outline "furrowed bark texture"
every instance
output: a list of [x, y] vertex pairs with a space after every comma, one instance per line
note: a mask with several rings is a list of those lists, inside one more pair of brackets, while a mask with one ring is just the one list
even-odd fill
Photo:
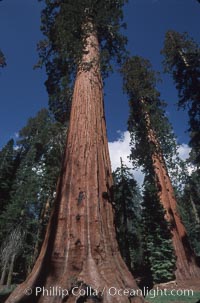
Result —
[[190, 280], [196, 278], [200, 278], [200, 269], [197, 263], [195, 254], [190, 245], [188, 238], [187, 233], [180, 216], [177, 207], [177, 203], [174, 191], [161, 150], [155, 133], [151, 127], [150, 118], [146, 112], [146, 118], [148, 133], [148, 140], [152, 143], [157, 147], [157, 151], [153, 153], [152, 157], [152, 161], [158, 190], [159, 199], [163, 206], [166, 212], [165, 219], [170, 223], [174, 250], [176, 257], [176, 268], [175, 275], [177, 281]]
[[[107, 139], [103, 104], [102, 83], [99, 65], [99, 50], [98, 41], [94, 30], [91, 30], [86, 39], [87, 43], [83, 58], [78, 70], [75, 83], [70, 122], [63, 167], [57, 192], [57, 198], [41, 252], [32, 272], [26, 281], [16, 289], [6, 302], [10, 303], [25, 302], [32, 303], [37, 302], [41, 303], [62, 302], [103, 302], [107, 303], [114, 302], [125, 303], [129, 302], [140, 303], [144, 302], [143, 297], [111, 296], [105, 291], [103, 295], [95, 298], [91, 296], [79, 298], [71, 294], [62, 301], [62, 297], [43, 296], [37, 297], [33, 295], [28, 297], [22, 294], [26, 288], [39, 286], [47, 288], [58, 286], [70, 290], [77, 285], [81, 288], [88, 286], [95, 290], [103, 292], [104, 288], [115, 287], [119, 289], [138, 289], [136, 284], [120, 255], [117, 243], [113, 221], [113, 211], [111, 201], [112, 178]], [[88, 28], [93, 26], [88, 22]]]

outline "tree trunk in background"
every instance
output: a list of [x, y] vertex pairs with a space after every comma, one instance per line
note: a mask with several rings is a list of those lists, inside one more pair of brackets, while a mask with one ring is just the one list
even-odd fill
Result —
[[9, 287], [11, 286], [13, 272], [15, 259], [16, 255], [14, 253], [11, 258], [11, 263], [10, 263], [8, 275], [7, 280], [7, 285], [6, 283], [7, 287]]
[[197, 224], [200, 224], [200, 220], [196, 206], [193, 199], [192, 195], [190, 193], [190, 200], [192, 207], [195, 218]]
[[7, 267], [7, 263], [5, 262], [3, 267], [1, 276], [0, 285], [4, 285], [4, 283], [6, 275]]
[[[155, 133], [151, 127], [150, 119], [149, 115], [145, 112], [148, 134], [148, 138], [149, 142], [154, 144], [159, 152], [154, 152], [152, 156], [153, 169], [155, 174], [158, 192], [160, 202], [161, 202], [166, 212], [165, 218], [170, 224], [170, 229], [171, 229], [173, 245], [176, 257], [176, 269], [175, 273], [176, 279], [181, 281], [188, 280], [195, 278], [200, 278], [200, 269], [197, 264], [195, 255], [190, 245], [186, 231], [178, 211], [177, 207], [177, 203], [172, 185], [162, 153], [160, 146]], [[141, 102], [145, 102], [142, 99]]]
[[28, 269], [28, 273], [29, 275], [32, 269], [32, 268], [36, 261], [40, 250], [41, 244], [41, 239], [43, 238], [45, 230], [44, 225], [43, 225], [45, 220], [47, 217], [48, 212], [50, 207], [50, 198], [49, 196], [46, 202], [41, 211], [40, 215], [39, 224], [36, 237], [36, 242], [35, 244], [33, 253], [31, 262]]
[[[138, 289], [135, 282], [120, 255], [117, 243], [113, 221], [113, 211], [111, 201], [112, 178], [107, 139], [103, 105], [102, 82], [99, 64], [99, 48], [97, 38], [91, 23], [86, 24], [91, 29], [86, 38], [87, 46], [77, 73], [74, 90], [69, 129], [64, 160], [54, 208], [40, 254], [32, 272], [24, 283], [18, 287], [8, 299], [6, 303], [26, 302], [30, 303], [37, 302], [42, 303], [63, 302], [62, 297], [44, 296], [24, 296], [25, 288], [39, 286], [47, 288], [58, 286], [70, 290], [76, 285], [81, 288], [87, 286], [102, 292], [105, 288], [114, 287], [121, 289], [129, 288]], [[106, 290], [100, 298], [89, 296], [78, 298], [70, 293], [64, 300], [69, 303], [82, 302], [126, 303], [130, 302], [139, 303], [144, 302], [143, 297], [110, 296]]]
[[[179, 47], [177, 50], [182, 60], [185, 65], [186, 68], [190, 67], [189, 63], [188, 62], [187, 57], [185, 56], [182, 48], [180, 49]], [[170, 31], [169, 33], [172, 43], [174, 43], [176, 46], [176, 42], [172, 33]]]
[[132, 268], [130, 253], [130, 249], [128, 233], [128, 217], [126, 201], [124, 199], [123, 204], [123, 221], [124, 227], [123, 225], [125, 232], [124, 231], [123, 252], [122, 256], [123, 255], [127, 265], [130, 268]]

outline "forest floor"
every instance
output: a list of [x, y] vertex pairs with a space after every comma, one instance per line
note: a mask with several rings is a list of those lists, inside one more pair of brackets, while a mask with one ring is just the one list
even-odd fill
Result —
[[155, 285], [148, 295], [145, 299], [150, 303], [200, 303], [200, 281], [198, 280], [191, 280], [189, 281], [183, 281], [176, 283], [174, 282]]
[[186, 303], [200, 303], [200, 292], [195, 292], [194, 291], [193, 296], [172, 296], [165, 296], [167, 297], [162, 296], [158, 296], [154, 298], [153, 298], [149, 296], [146, 297], [147, 302], [152, 303]]

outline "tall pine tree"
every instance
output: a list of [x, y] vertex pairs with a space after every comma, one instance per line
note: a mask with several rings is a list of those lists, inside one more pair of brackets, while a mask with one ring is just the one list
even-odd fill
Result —
[[114, 199], [115, 219], [115, 223], [117, 235], [117, 238], [122, 256], [131, 271], [136, 274], [140, 275], [141, 264], [143, 263], [143, 256], [141, 242], [142, 235], [141, 234], [141, 202], [142, 198], [137, 183], [134, 178], [129, 168], [125, 165], [121, 158], [121, 166], [116, 169], [113, 174], [114, 180]]
[[[19, 133], [19, 138], [14, 150], [15, 158], [13, 155], [13, 139], [3, 148], [1, 152], [4, 156], [2, 159], [2, 168], [0, 171], [0, 184], [4, 198], [4, 207], [0, 217], [0, 238], [2, 241], [6, 238], [18, 227], [22, 229], [24, 233], [22, 249], [15, 259], [14, 270], [19, 273], [18, 277], [23, 280], [32, 267], [38, 254], [42, 239], [44, 238], [44, 233], [48, 220], [59, 172], [64, 149], [65, 133], [62, 134], [63, 130], [63, 126], [53, 121], [47, 110], [43, 109], [34, 118], [30, 118], [27, 124]], [[15, 175], [13, 172], [13, 161], [14, 163]], [[15, 163], [17, 159], [17, 168]]]
[[19, 163], [19, 155], [14, 149], [14, 140], [12, 139], [8, 141], [8, 142], [2, 149], [0, 152], [0, 213], [2, 213], [5, 209], [8, 204], [10, 199], [12, 186], [15, 178], [16, 171], [18, 167]]

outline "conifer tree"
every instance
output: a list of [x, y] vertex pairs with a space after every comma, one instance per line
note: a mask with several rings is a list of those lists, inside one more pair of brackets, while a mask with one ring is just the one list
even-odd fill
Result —
[[175, 266], [176, 260], [173, 248], [170, 230], [170, 224], [164, 219], [165, 212], [159, 200], [158, 195], [158, 190], [155, 185], [155, 181], [153, 177], [154, 173], [145, 177], [144, 188], [144, 194], [142, 208], [142, 226], [143, 236], [142, 240], [144, 253], [143, 270], [143, 279], [146, 280], [142, 283], [146, 283], [150, 286], [155, 283], [161, 283], [169, 281], [174, 279], [175, 275], [174, 275], [176, 264]]
[[[62, 288], [69, 289], [69, 295], [65, 298], [65, 302], [119, 302], [123, 303], [130, 302], [138, 303], [143, 302], [143, 298], [139, 296], [121, 296], [117, 294], [114, 298], [106, 291], [102, 294], [104, 287], [108, 288], [114, 285], [118, 288], [123, 289], [127, 288], [132, 289], [137, 288], [136, 284], [121, 257], [117, 243], [113, 221], [113, 215], [111, 191], [113, 183], [109, 156], [103, 105], [102, 78], [100, 73], [108, 70], [103, 67], [109, 67], [110, 59], [123, 53], [124, 39], [120, 33], [122, 14], [122, 7], [125, 1], [114, 0], [94, 1], [89, 0], [63, 1], [46, 1], [46, 7], [42, 14], [43, 32], [47, 36], [47, 41], [43, 42], [42, 57], [48, 69], [53, 61], [61, 54], [65, 63], [64, 69], [67, 76], [67, 82], [75, 77], [68, 135], [60, 179], [58, 184], [54, 210], [51, 217], [42, 249], [31, 274], [23, 284], [16, 289], [6, 302], [55, 302], [55, 297], [34, 297], [34, 287], [39, 286], [47, 288], [59, 285]], [[72, 291], [75, 286], [83, 290], [89, 288], [94, 290], [98, 289], [98, 293], [87, 294], [83, 297], [73, 295]], [[33, 295], [27, 298], [23, 291], [28, 287], [33, 287]], [[64, 300], [60, 297], [56, 297], [57, 303]]]
[[9, 235], [5, 238], [2, 247], [1, 245], [0, 258], [0, 263], [2, 270], [0, 285], [3, 285], [5, 281], [6, 275], [7, 273], [7, 284], [6, 282], [7, 288], [11, 286], [13, 272], [15, 260], [17, 256], [22, 248], [23, 238], [23, 233], [22, 228], [18, 226], [13, 229]]
[[131, 271], [137, 274], [141, 268], [143, 253], [142, 254], [141, 239], [142, 238], [141, 231], [141, 203], [142, 197], [141, 197], [137, 183], [131, 173], [129, 168], [125, 165], [121, 158], [121, 166], [115, 170], [113, 174], [114, 182], [114, 199], [115, 219], [115, 223], [117, 235], [117, 238], [122, 256]]
[[200, 161], [200, 92], [200, 49], [197, 43], [185, 33], [182, 34], [171, 30], [166, 33], [164, 45], [162, 52], [164, 56], [164, 65], [165, 71], [171, 74], [176, 85], [179, 95], [179, 100], [178, 104], [179, 108], [188, 109], [189, 121], [189, 127], [190, 141], [189, 143], [192, 149], [191, 154], [191, 160], [199, 169]]
[[156, 88], [156, 74], [152, 70], [151, 65], [148, 60], [136, 56], [128, 59], [122, 71], [124, 78], [124, 88], [129, 97], [130, 113], [128, 125], [132, 141], [131, 156], [133, 163], [142, 166], [145, 174], [152, 176], [156, 188], [158, 192], [158, 197], [165, 211], [165, 218], [169, 223], [172, 236], [173, 245], [176, 257], [176, 276], [177, 280], [182, 280], [194, 278], [200, 276], [200, 270], [196, 263], [196, 259], [189, 243], [185, 228], [180, 217], [174, 192], [168, 172], [167, 167], [173, 159], [173, 156], [176, 150], [176, 146], [171, 127], [164, 111], [163, 103], [160, 99], [159, 93]]
[[200, 203], [199, 205], [200, 198], [200, 188], [199, 190], [200, 179], [199, 175], [196, 171], [191, 174], [191, 176], [188, 176], [187, 182], [184, 188], [183, 193], [181, 196], [179, 205], [186, 228], [188, 232], [191, 243], [197, 255], [200, 256], [200, 245], [199, 241], [200, 235]]
[[15, 150], [14, 149], [14, 140], [12, 139], [8, 141], [8, 142], [2, 149], [0, 152], [0, 213], [2, 213], [7, 205], [10, 199], [11, 191], [13, 182], [15, 178], [15, 174], [19, 163], [19, 158]]
[[[34, 118], [30, 118], [27, 124], [19, 133], [19, 138], [15, 150], [16, 155], [13, 159], [12, 153], [4, 152], [9, 150], [6, 145], [1, 152], [5, 155], [2, 159], [3, 170], [2, 181], [1, 183], [5, 187], [10, 181], [10, 174], [13, 180], [9, 188], [9, 196], [7, 193], [7, 199], [6, 204], [0, 217], [0, 238], [2, 241], [18, 226], [22, 228], [25, 234], [23, 241], [23, 248], [15, 261], [14, 267], [16, 271], [20, 273], [20, 278], [25, 278], [27, 273], [32, 267], [39, 250], [49, 216], [50, 209], [52, 204], [53, 196], [56, 189], [56, 184], [61, 164], [63, 154], [65, 133], [63, 133], [63, 126], [52, 119], [47, 110], [43, 109]], [[18, 159], [18, 165], [14, 176], [13, 171], [6, 161], [6, 156], [12, 164], [15, 158]], [[8, 143], [13, 145], [13, 139]]]

